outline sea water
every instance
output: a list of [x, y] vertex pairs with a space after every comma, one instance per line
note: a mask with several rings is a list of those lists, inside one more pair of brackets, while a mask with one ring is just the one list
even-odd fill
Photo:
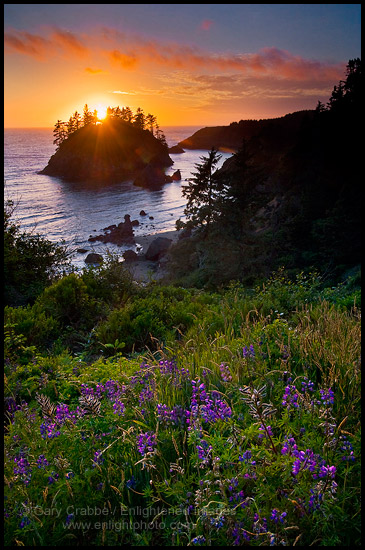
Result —
[[[88, 252], [96, 252], [104, 255], [108, 251], [121, 255], [127, 249], [136, 249], [132, 245], [118, 246], [111, 243], [88, 242], [89, 237], [101, 234], [107, 226], [124, 221], [124, 215], [129, 214], [132, 220], [138, 219], [140, 225], [134, 228], [135, 235], [153, 234], [173, 230], [177, 219], [184, 219], [184, 209], [186, 205], [186, 199], [182, 194], [182, 187], [192, 175], [202, 157], [207, 155], [207, 150], [187, 150], [182, 154], [170, 154], [174, 164], [166, 170], [166, 174], [172, 175], [179, 168], [183, 180], [166, 184], [159, 189], [151, 190], [134, 186], [132, 181], [128, 181], [101, 187], [92, 187], [83, 185], [77, 182], [66, 182], [59, 178], [38, 174], [47, 164], [50, 157], [55, 151], [52, 128], [4, 129], [4, 170], [5, 200], [11, 199], [15, 204], [14, 219], [19, 222], [22, 230], [39, 234], [53, 242], [58, 243], [64, 242], [70, 252], [72, 263], [79, 268], [85, 266], [84, 260]], [[191, 135], [201, 127], [198, 126], [172, 126], [163, 128], [168, 145], [172, 146]], [[222, 165], [231, 153], [221, 153], [222, 157], [218, 166]], [[87, 253], [78, 253], [76, 249], [87, 249]], [[148, 214], [143, 217], [139, 214], [142, 209]]]

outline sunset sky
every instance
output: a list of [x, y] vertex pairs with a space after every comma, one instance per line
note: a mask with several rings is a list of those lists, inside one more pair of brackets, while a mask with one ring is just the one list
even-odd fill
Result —
[[192, 125], [209, 126], [226, 124], [243, 119], [276, 117], [301, 109], [314, 109], [319, 99], [326, 103], [335, 84], [344, 77], [347, 60], [361, 56], [361, 4], [79, 4], [5, 4], [5, 96], [4, 111], [5, 127], [52, 127], [58, 119], [67, 120], [76, 109], [81, 113], [86, 102], [91, 110], [109, 106], [129, 106], [134, 111], [140, 106], [145, 112], [155, 114], [162, 129], [168, 125]]

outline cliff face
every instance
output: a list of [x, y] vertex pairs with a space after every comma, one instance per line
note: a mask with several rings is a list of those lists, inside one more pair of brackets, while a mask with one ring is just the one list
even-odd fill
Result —
[[[46, 167], [39, 173], [48, 175], [61, 177], [66, 180], [75, 181], [100, 180], [101, 182], [120, 181], [128, 179], [134, 179], [149, 165], [163, 169], [173, 164], [166, 147], [147, 130], [141, 130], [121, 120], [110, 120], [102, 124], [96, 125], [91, 124], [81, 128], [69, 136], [51, 158]], [[161, 179], [160, 183], [165, 183]]]

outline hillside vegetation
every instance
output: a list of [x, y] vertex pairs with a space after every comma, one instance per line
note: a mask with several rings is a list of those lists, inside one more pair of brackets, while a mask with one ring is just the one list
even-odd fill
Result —
[[[174, 280], [178, 277], [183, 285], [213, 285], [239, 279], [250, 285], [260, 275], [266, 278], [271, 271], [284, 265], [291, 270], [317, 268], [334, 283], [348, 270], [361, 262], [361, 199], [363, 195], [360, 174], [360, 143], [358, 131], [358, 114], [361, 108], [361, 60], [353, 60], [348, 63], [346, 80], [335, 86], [327, 107], [319, 103], [316, 110], [294, 113], [278, 119], [258, 121], [241, 121], [228, 127], [202, 129], [187, 140], [198, 146], [203, 146], [200, 138], [206, 137], [205, 145], [217, 149], [231, 146], [234, 140], [242, 139], [237, 152], [225, 162], [222, 168], [211, 175], [219, 192], [214, 199], [196, 201], [196, 211], [186, 211], [188, 221], [183, 226], [196, 228], [192, 238], [183, 240], [173, 253], [171, 266]], [[192, 189], [203, 189], [203, 179], [198, 175], [193, 180]], [[216, 220], [208, 226], [200, 219], [206, 220], [209, 208]], [[179, 257], [185, 257], [185, 262], [180, 262]], [[210, 184], [206, 179], [206, 191]]]

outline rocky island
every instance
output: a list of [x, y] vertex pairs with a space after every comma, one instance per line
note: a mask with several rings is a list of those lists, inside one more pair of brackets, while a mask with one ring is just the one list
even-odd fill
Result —
[[159, 186], [169, 181], [164, 172], [165, 168], [174, 164], [169, 155], [167, 146], [159, 140], [149, 131], [138, 128], [129, 123], [119, 119], [109, 119], [99, 124], [89, 124], [78, 129], [63, 141], [44, 169], [39, 173], [62, 178], [67, 181], [119, 182], [131, 179], [136, 185], [148, 187]]

